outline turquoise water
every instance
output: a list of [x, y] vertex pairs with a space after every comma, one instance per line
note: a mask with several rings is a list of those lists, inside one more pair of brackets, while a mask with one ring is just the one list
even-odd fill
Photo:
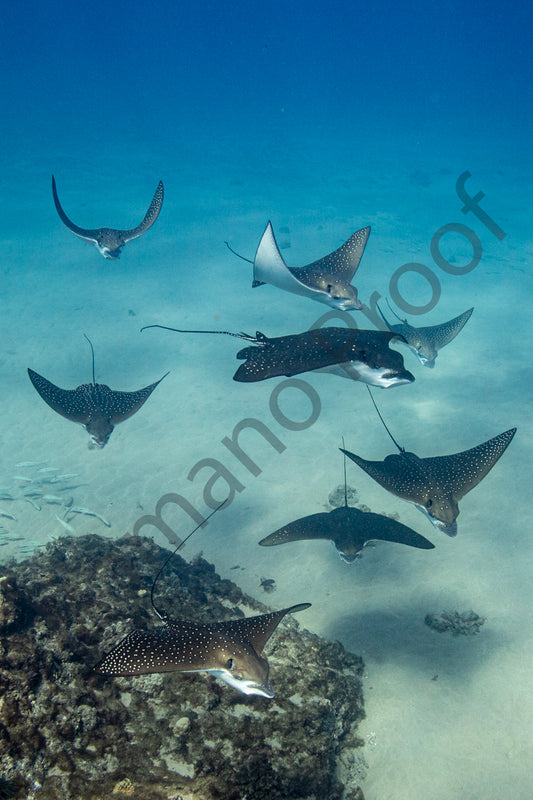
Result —
[[[1, 483], [17, 497], [0, 505], [16, 519], [2, 518], [9, 543], [0, 549], [0, 559], [23, 556], [62, 532], [55, 503], [28, 504], [15, 477], [34, 477], [40, 468], [76, 476], [45, 488], [103, 516], [110, 526], [82, 514], [70, 522], [79, 533], [125, 534], [169, 492], [178, 493], [203, 513], [227, 492], [227, 479], [205, 489], [214, 469], [202, 459], [215, 459], [240, 486], [231, 505], [190, 542], [190, 553], [201, 550], [222, 575], [235, 579], [235, 563], [243, 590], [264, 600], [261, 578], [275, 578], [277, 589], [267, 600], [275, 608], [306, 601], [314, 603], [301, 624], [341, 643], [366, 659], [366, 799], [529, 797], [531, 758], [531, 544], [529, 516], [531, 415], [529, 347], [531, 139], [530, 52], [526, 9], [451, 2], [350, 6], [344, 3], [138, 4], [13, 4], [2, 13], [2, 298], [0, 371], [3, 389]], [[232, 382], [237, 340], [138, 330], [145, 324], [285, 335], [307, 330], [328, 308], [268, 286], [251, 289], [251, 267], [226, 251], [225, 240], [250, 259], [270, 218], [290, 265], [304, 265], [334, 250], [359, 227], [373, 227], [355, 282], [363, 303], [390, 296], [402, 265], [419, 264], [396, 282], [402, 302], [431, 311], [408, 317], [413, 325], [437, 325], [474, 306], [473, 318], [428, 371], [406, 350], [401, 350], [416, 383], [374, 393], [398, 442], [421, 457], [457, 453], [517, 425], [516, 439], [488, 477], [460, 502], [459, 535], [452, 540], [432, 527], [415, 508], [387, 493], [350, 463], [347, 480], [371, 511], [392, 513], [436, 544], [430, 553], [381, 544], [350, 567], [324, 541], [260, 550], [257, 541], [292, 519], [324, 510], [330, 491], [343, 481], [339, 442], [368, 459], [381, 459], [394, 451], [361, 385], [326, 375], [303, 376], [321, 400], [317, 422], [292, 431], [272, 411], [276, 380], [247, 385]], [[46, 408], [27, 379], [27, 366], [68, 389], [91, 380], [91, 358], [84, 332], [96, 347], [96, 381], [131, 392], [172, 371], [138, 414], [117, 427], [104, 451], [88, 451], [86, 432]], [[130, 228], [141, 221], [160, 178], [166, 187], [162, 211], [152, 230], [126, 246], [119, 261], [106, 260], [63, 227], [53, 206], [50, 180], [54, 173], [65, 212], [80, 226]], [[452, 637], [431, 632], [423, 623], [425, 613], [472, 609], [488, 619], [477, 637]], [[260, 419], [285, 447], [281, 452], [248, 431], [243, 439], [258, 470], [251, 472], [223, 444], [240, 420]], [[287, 418], [305, 422], [311, 413], [308, 396], [287, 388], [279, 402]], [[182, 537], [194, 524], [184, 510], [170, 507], [164, 519]], [[485, 193], [466, 214], [456, 181], [467, 171], [464, 189], [469, 198]], [[435, 233], [447, 225], [457, 226], [439, 240], [445, 270], [435, 262]], [[363, 313], [353, 312], [358, 325], [372, 327]], [[479, 263], [468, 272], [474, 240]], [[164, 545], [166, 539], [154, 528], [143, 529]]]

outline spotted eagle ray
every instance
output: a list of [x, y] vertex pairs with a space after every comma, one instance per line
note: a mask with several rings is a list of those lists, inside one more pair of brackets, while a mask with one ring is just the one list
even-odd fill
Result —
[[[269, 284], [286, 291], [308, 297], [340, 310], [358, 310], [364, 307], [358, 298], [356, 288], [350, 284], [360, 263], [370, 232], [370, 226], [361, 229], [352, 234], [347, 241], [336, 250], [328, 255], [303, 267], [295, 268], [289, 267], [284, 261], [274, 235], [272, 226], [269, 220], [258, 246], [254, 260], [244, 259], [253, 263], [253, 287]], [[232, 252], [242, 257], [227, 245]]]
[[452, 537], [457, 535], [457, 518], [460, 512], [458, 504], [462, 497], [479, 484], [503, 454], [516, 432], [514, 427], [471, 449], [447, 456], [421, 458], [401, 447], [393, 437], [376, 407], [379, 415], [390, 437], [400, 452], [389, 455], [382, 461], [370, 461], [342, 448], [343, 452], [379, 484], [393, 494], [412, 503], [425, 514], [435, 527]]
[[[154, 589], [161, 573], [174, 554], [200, 526], [196, 527], [165, 561], [152, 584], [151, 601], [154, 611], [164, 624], [161, 628], [151, 631], [136, 629], [129, 634], [94, 667], [97, 672], [114, 676], [128, 676], [170, 672], [207, 672], [219, 678], [246, 695], [258, 695], [269, 698], [275, 697], [269, 678], [269, 663], [262, 655], [264, 647], [286, 614], [300, 611], [310, 607], [311, 603], [301, 603], [275, 612], [223, 622], [203, 624], [172, 618], [157, 608], [154, 601]], [[221, 507], [222, 503], [207, 519]]]
[[415, 354], [424, 366], [431, 368], [435, 367], [435, 360], [440, 349], [452, 341], [462, 329], [470, 317], [473, 311], [473, 307], [453, 319], [439, 325], [422, 327], [418, 328], [410, 325], [406, 319], [402, 320], [391, 308], [392, 312], [401, 323], [392, 325], [388, 322], [378, 305], [378, 310], [382, 318], [389, 329], [399, 335], [400, 341], [403, 340]]
[[296, 520], [282, 527], [259, 542], [260, 546], [272, 546], [300, 540], [308, 540], [327, 539], [333, 542], [342, 560], [349, 564], [360, 556], [362, 550], [370, 541], [379, 540], [400, 543], [423, 549], [434, 549], [434, 544], [410, 528], [395, 520], [386, 516], [369, 512], [364, 512], [357, 508], [348, 506], [346, 476], [346, 469], [344, 465], [344, 506], [336, 508], [329, 512], [316, 513]]
[[139, 237], [153, 225], [159, 214], [163, 203], [164, 191], [163, 182], [159, 182], [149, 207], [141, 223], [134, 228], [127, 230], [114, 229], [106, 227], [95, 229], [84, 229], [74, 224], [66, 215], [60, 203], [57, 193], [55, 179], [52, 174], [52, 189], [54, 202], [58, 215], [67, 228], [78, 237], [94, 244], [102, 255], [108, 259], [118, 259], [125, 244], [134, 239]]
[[157, 328], [183, 333], [202, 333], [227, 335], [253, 342], [251, 346], [240, 350], [235, 357], [246, 362], [240, 365], [232, 378], [239, 382], [255, 382], [278, 376], [292, 376], [310, 371], [323, 371], [384, 388], [397, 384], [414, 382], [414, 376], [405, 369], [402, 355], [389, 347], [389, 341], [397, 335], [389, 332], [338, 327], [328, 327], [310, 330], [300, 334], [271, 338], [258, 331], [255, 336], [227, 331], [185, 330], [159, 325], [149, 325], [140, 329]]
[[72, 390], [63, 390], [29, 368], [28, 375], [34, 387], [44, 401], [56, 412], [67, 419], [84, 425], [91, 438], [89, 446], [103, 448], [107, 443], [115, 425], [130, 417], [140, 409], [154, 390], [167, 374], [153, 384], [133, 392], [114, 391], [104, 384], [96, 384], [95, 379], [94, 352], [91, 341], [88, 339], [93, 355], [92, 373], [93, 383], [81, 385]]

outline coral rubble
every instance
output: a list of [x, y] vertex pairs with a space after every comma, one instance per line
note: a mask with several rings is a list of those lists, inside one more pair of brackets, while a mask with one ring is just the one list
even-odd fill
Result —
[[[357, 784], [345, 788], [339, 776], [339, 764], [354, 757], [362, 743], [355, 730], [364, 713], [361, 686], [362, 661], [338, 645], [301, 629], [296, 619], [285, 618], [265, 649], [276, 695], [273, 700], [242, 695], [206, 673], [153, 675], [113, 679], [93, 673], [91, 666], [132, 628], [157, 626], [149, 601], [152, 579], [168, 553], [148, 539], [130, 536], [116, 541], [90, 535], [61, 538], [32, 558], [0, 567], [0, 684], [0, 785], [7, 788], [4, 796], [32, 800], [94, 800], [127, 795], [145, 800], [218, 800], [324, 800], [361, 800], [363, 794]], [[266, 608], [217, 575], [213, 566], [200, 558], [190, 564], [176, 555], [158, 585], [158, 605], [174, 616], [205, 622], [264, 612]]]
[[336, 508], [339, 507], [344, 506], [346, 498], [348, 505], [355, 505], [358, 500], [358, 493], [356, 489], [350, 486], [344, 486], [344, 484], [340, 484], [328, 494], [328, 501], [330, 505]]
[[466, 635], [476, 635], [486, 620], [473, 611], [471, 611], [460, 613], [458, 611], [450, 612], [443, 611], [439, 616], [434, 613], [425, 615], [425, 622], [429, 627], [438, 632], [443, 632], [450, 631], [453, 636]]

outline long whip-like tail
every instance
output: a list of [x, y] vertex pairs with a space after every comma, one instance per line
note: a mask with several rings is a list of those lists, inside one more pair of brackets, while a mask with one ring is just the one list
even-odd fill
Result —
[[257, 337], [249, 335], [243, 332], [237, 333], [227, 331], [205, 330], [178, 329], [157, 324], [144, 326], [140, 330], [141, 332], [149, 328], [159, 328], [175, 332], [186, 333], [216, 334], [226, 335], [242, 339], [256, 343], [259, 341]]
[[200, 523], [186, 536], [167, 558], [159, 570], [153, 582], [150, 597], [152, 606], [157, 615], [163, 620], [166, 620], [166, 615], [159, 610], [155, 604], [154, 597], [155, 588], [158, 580], [163, 571], [174, 556], [185, 544], [199, 528], [205, 526], [209, 519], [226, 504], [228, 498], [226, 498]]
[[232, 253], [236, 256], [245, 261], [252, 264], [254, 263], [254, 261], [245, 257], [238, 253], [231, 247], [227, 241], [224, 242], [224, 243], [230, 251]]
[[370, 388], [367, 383], [366, 386], [373, 404], [378, 416], [389, 436], [395, 445], [398, 449], [400, 453], [405, 453], [405, 448], [401, 447], [393, 436], [387, 425], [384, 420], [378, 408]]
[[92, 355], [92, 380], [94, 386], [96, 384], [95, 377], [95, 357], [93, 345], [91, 341], [88, 336], [84, 333], [84, 336], [88, 342], [90, 346]]

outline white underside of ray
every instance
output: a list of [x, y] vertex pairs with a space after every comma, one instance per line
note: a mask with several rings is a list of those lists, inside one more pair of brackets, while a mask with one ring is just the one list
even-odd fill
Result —
[[422, 355], [418, 347], [414, 346], [403, 340], [399, 339], [397, 343], [401, 346], [407, 347], [417, 358], [423, 366], [430, 368], [435, 368], [435, 360], [438, 354], [431, 358]]
[[79, 238], [89, 243], [92, 243], [98, 246], [98, 240], [95, 238], [81, 234], [70, 228], [67, 228]]
[[423, 366], [430, 368], [435, 368], [435, 360], [436, 356], [433, 358], [428, 358], [424, 356], [415, 348], [410, 348], [419, 359]]
[[454, 538], [457, 534], [457, 522], [450, 523], [446, 523], [441, 521], [430, 515], [425, 507], [415, 502], [411, 503], [425, 515], [430, 522], [439, 530], [443, 532], [447, 535]]
[[180, 669], [179, 672], [186, 673], [199, 673], [206, 672], [210, 674], [214, 677], [220, 679], [237, 690], [247, 695], [257, 695], [269, 698], [274, 697], [274, 692], [269, 681], [266, 685], [262, 685], [252, 680], [238, 680], [234, 678], [228, 670], [215, 668], [216, 669], [208, 669], [204, 668], [194, 669], [190, 669]]
[[363, 362], [357, 361], [353, 361], [321, 368], [313, 371], [316, 372], [326, 372], [341, 377], [356, 381], [360, 381], [367, 384], [384, 388], [399, 384], [408, 383], [408, 380], [392, 374], [390, 368], [373, 368]]
[[210, 669], [205, 671], [220, 679], [239, 691], [247, 695], [257, 695], [269, 698], [274, 697], [274, 693], [269, 683], [265, 686], [259, 684], [250, 680], [238, 680], [233, 677], [229, 671], [222, 669]]
[[93, 238], [88, 236], [83, 235], [69, 228], [77, 237], [88, 243], [93, 244], [104, 258], [109, 258], [110, 249], [109, 246], [100, 244], [97, 238]]
[[269, 284], [286, 291], [308, 297], [317, 300], [322, 295], [329, 300], [328, 296], [324, 291], [312, 288], [304, 284], [296, 278], [284, 261], [275, 239], [271, 223], [269, 222], [263, 234], [255, 256], [253, 274], [254, 280]]

